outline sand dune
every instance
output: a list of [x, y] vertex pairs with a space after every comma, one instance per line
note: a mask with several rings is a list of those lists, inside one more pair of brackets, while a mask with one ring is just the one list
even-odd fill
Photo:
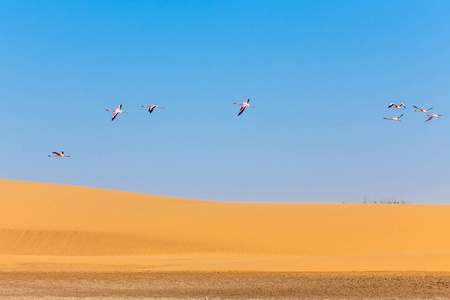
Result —
[[163, 197], [72, 186], [4, 180], [0, 180], [0, 266], [16, 268], [32, 264], [51, 264], [69, 266], [89, 266], [124, 267], [129, 266], [176, 270], [278, 270], [283, 271], [398, 270], [450, 271], [450, 206], [440, 205], [325, 204], [226, 203]]

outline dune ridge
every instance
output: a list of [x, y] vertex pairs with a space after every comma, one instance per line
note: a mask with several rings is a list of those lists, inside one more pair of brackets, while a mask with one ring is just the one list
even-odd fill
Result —
[[[276, 264], [301, 269], [308, 265], [314, 268], [307, 260], [323, 260], [333, 270], [340, 270], [331, 261], [340, 261], [340, 267], [352, 266], [352, 270], [358, 269], [358, 264], [365, 270], [376, 270], [383, 265], [375, 261], [393, 261], [401, 255], [409, 259], [396, 259], [403, 262], [397, 268], [415, 267], [429, 270], [450, 271], [450, 206], [444, 205], [325, 204], [258, 203], [228, 203], [153, 196], [131, 193], [63, 185], [5, 180], [0, 180], [0, 262], [14, 261], [16, 265], [28, 260], [39, 261], [38, 257], [61, 257], [115, 257], [123, 259], [127, 257], [142, 257], [142, 265], [149, 264], [149, 258], [154, 257], [171, 259], [191, 257], [209, 259], [202, 262], [207, 270], [214, 266], [221, 269], [227, 269], [227, 263], [217, 265], [218, 258], [224, 261], [238, 259], [228, 265], [239, 269], [239, 258], [255, 259], [262, 263], [250, 263], [248, 268], [274, 270]], [[351, 257], [356, 261], [372, 256], [373, 266], [368, 262], [357, 264], [350, 263]]]

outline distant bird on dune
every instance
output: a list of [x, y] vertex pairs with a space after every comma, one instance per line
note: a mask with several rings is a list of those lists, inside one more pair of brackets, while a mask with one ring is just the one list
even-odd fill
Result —
[[412, 106], [416, 109], [415, 112], [428, 113], [428, 111], [432, 109], [433, 107], [426, 109], [421, 109], [416, 106]]
[[48, 155], [48, 157], [71, 157], [69, 156], [64, 154], [64, 151], [59, 151], [61, 152], [51, 152], [55, 155]]
[[390, 103], [388, 107], [389, 108], [402, 109], [407, 107], [402, 103], [400, 103], [397, 105], [393, 103]]
[[401, 122], [402, 121], [398, 119], [400, 118], [404, 115], [402, 113], [401, 115], [394, 118], [383, 118], [387, 120], [388, 120]]
[[150, 114], [153, 112], [154, 108], [166, 109], [164, 108], [166, 107], [160, 107], [156, 105], [144, 106], [143, 104], [141, 107], [149, 108], [148, 111]]
[[249, 103], [250, 99], [247, 100], [242, 103], [236, 103], [236, 102], [233, 104], [240, 105], [241, 105], [240, 112], [239, 110], [238, 116], [240, 116], [242, 114], [246, 107], [250, 107], [255, 108], [255, 106], [253, 106], [249, 105]]
[[429, 113], [428, 118], [425, 122], [427, 122], [434, 118], [438, 118], [441, 119], [440, 117], [443, 115], [435, 114], [430, 114]]
[[128, 112], [124, 112], [121, 110], [122, 106], [123, 105], [118, 105], [116, 109], [114, 111], [106, 109], [108, 110], [105, 110], [109, 112], [113, 112], [113, 113], [111, 121], [115, 121], [114, 120], [119, 113], [123, 113], [128, 114]]

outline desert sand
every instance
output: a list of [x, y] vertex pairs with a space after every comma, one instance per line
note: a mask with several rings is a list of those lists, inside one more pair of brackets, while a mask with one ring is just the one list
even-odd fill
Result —
[[395, 273], [389, 272], [337, 273], [331, 272], [319, 273], [251, 272], [155, 272], [114, 272], [92, 273], [70, 272], [0, 272], [0, 299], [17, 300], [43, 299], [47, 300], [72, 299], [107, 299], [111, 300], [126, 299], [190, 299], [194, 300], [233, 299], [394, 299], [450, 299], [450, 273], [425, 273], [409, 272]]
[[338, 204], [237, 203], [204, 201], [154, 196], [82, 187], [53, 184], [0, 180], [0, 270], [30, 271], [42, 265], [48, 270], [105, 270], [218, 271], [276, 271], [281, 272], [310, 271], [450, 271], [450, 206], [442, 205]]
[[450, 206], [440, 205], [324, 204], [242, 203], [203, 201], [163, 197], [64, 185], [0, 180], [0, 299], [107, 299], [370, 299], [450, 299]]

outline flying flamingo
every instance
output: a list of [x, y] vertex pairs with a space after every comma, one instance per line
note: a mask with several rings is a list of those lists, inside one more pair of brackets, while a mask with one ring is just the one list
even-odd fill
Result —
[[385, 118], [383, 119], [389, 120], [401, 122], [402, 121], [398, 119], [404, 115], [402, 113], [401, 115], [394, 118]]
[[112, 119], [111, 121], [115, 121], [114, 120], [119, 113], [123, 113], [128, 114], [128, 112], [124, 112], [121, 110], [122, 106], [123, 105], [118, 105], [116, 109], [114, 111], [106, 109], [108, 110], [105, 111], [112, 112], [113, 112]]
[[238, 116], [240, 116], [242, 114], [246, 107], [250, 107], [255, 108], [255, 106], [253, 106], [249, 105], [249, 103], [250, 99], [247, 100], [242, 103], [236, 103], [236, 102], [233, 104], [240, 105], [241, 105], [240, 112], [239, 110]]
[[148, 110], [150, 114], [153, 112], [154, 108], [166, 109], [164, 108], [166, 107], [161, 107], [154, 105], [146, 106], [142, 105], [141, 107], [146, 107], [150, 108]]
[[431, 114], [433, 115], [429, 114], [428, 117], [428, 119], [424, 122], [426, 122], [434, 118], [438, 118], [441, 119], [440, 117], [443, 115], [435, 114]]
[[398, 104], [400, 105], [393, 104], [395, 103], [390, 103], [388, 107], [388, 108], [403, 109], [402, 107], [406, 108], [406, 106], [402, 103]]
[[61, 152], [51, 152], [56, 155], [48, 155], [48, 157], [71, 157], [67, 155], [64, 155], [64, 151], [59, 151]]
[[421, 109], [416, 106], [412, 106], [417, 109], [415, 111], [415, 112], [428, 113], [428, 111], [432, 109], [433, 107], [426, 109]]

